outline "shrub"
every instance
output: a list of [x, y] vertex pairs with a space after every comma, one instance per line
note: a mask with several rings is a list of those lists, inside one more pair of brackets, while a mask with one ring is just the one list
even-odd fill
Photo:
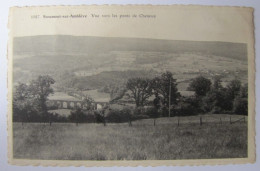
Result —
[[104, 116], [103, 116], [97, 111], [95, 111], [94, 114], [94, 119], [96, 123], [103, 123], [104, 121]]
[[127, 121], [132, 120], [131, 110], [127, 108], [123, 108], [122, 110], [112, 110], [107, 114], [106, 119], [109, 122], [121, 123], [122, 122], [129, 122]]
[[195, 107], [191, 104], [186, 102], [181, 102], [183, 103], [180, 103], [170, 112], [176, 116], [186, 116], [199, 114], [197, 112], [197, 108]]
[[158, 110], [154, 107], [148, 107], [144, 113], [145, 116], [149, 116], [151, 118], [155, 118], [159, 117], [160, 114]]
[[92, 123], [96, 122], [96, 119], [94, 114], [89, 114], [87, 113], [85, 117], [86, 117], [86, 122], [88, 123]]
[[143, 115], [145, 111], [145, 108], [143, 107], [138, 107], [133, 110], [133, 115], [137, 116], [138, 115]]
[[89, 114], [84, 112], [82, 109], [79, 108], [77, 109], [76, 110], [71, 112], [72, 113], [68, 116], [68, 120], [71, 122], [81, 123], [90, 122], [95, 122], [95, 117], [94, 115], [89, 113]]
[[233, 105], [233, 112], [236, 114], [248, 115], [248, 102], [247, 98], [242, 98], [238, 97], [236, 98], [235, 99]]
[[48, 110], [54, 110], [58, 109], [58, 105], [56, 104], [47, 103], [47, 106]]
[[68, 122], [68, 118], [60, 115], [56, 113], [52, 114], [54, 113], [50, 113], [49, 117], [50, 115], [50, 119], [49, 122]]
[[133, 110], [132, 119], [135, 120], [142, 119], [146, 119], [150, 117], [151, 113], [153, 113], [153, 109], [151, 109], [155, 107], [145, 107], [147, 108], [143, 107], [139, 107], [134, 109]]
[[169, 112], [168, 108], [164, 106], [164, 108], [163, 106], [160, 110], [160, 115], [164, 117], [168, 117], [169, 116]]
[[214, 106], [211, 112], [213, 114], [219, 114], [223, 113], [223, 109], [217, 106]]

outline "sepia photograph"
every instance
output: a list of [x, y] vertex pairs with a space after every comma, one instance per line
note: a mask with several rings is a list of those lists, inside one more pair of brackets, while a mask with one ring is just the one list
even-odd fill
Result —
[[[186, 39], [139, 36], [125, 36], [118, 34], [118, 36], [97, 34], [68, 34], [62, 31], [52, 35], [46, 32], [30, 34], [30, 28], [27, 34], [15, 34], [14, 28], [11, 38], [9, 73], [10, 106], [9, 120], [11, 144], [11, 160], [40, 161], [64, 161], [129, 161], [186, 161], [193, 160], [198, 161], [219, 159], [236, 160], [244, 159], [248, 162], [252, 161], [253, 129], [254, 114], [250, 104], [254, 106], [252, 92], [253, 78], [252, 69], [252, 44], [243, 41], [218, 39], [207, 40], [203, 38], [199, 40], [192, 37]], [[63, 17], [72, 20], [82, 19], [86, 17], [101, 17], [102, 21], [116, 15], [92, 14], [62, 15], [58, 11], [57, 14], [48, 14], [30, 15], [30, 20], [52, 20], [53, 24]], [[149, 26], [153, 24], [151, 20], [159, 20], [160, 14], [139, 13], [135, 16], [140, 20], [146, 20]], [[135, 15], [117, 14], [120, 21], [115, 27], [119, 29], [123, 20], [128, 20]], [[16, 20], [18, 24], [13, 21], [11, 29], [24, 22]], [[161, 28], [163, 34], [163, 26], [157, 26]]]

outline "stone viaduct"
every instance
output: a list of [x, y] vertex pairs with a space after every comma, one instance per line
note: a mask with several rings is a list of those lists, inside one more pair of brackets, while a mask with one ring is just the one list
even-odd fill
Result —
[[[78, 107], [83, 108], [85, 107], [83, 106], [88, 107], [84, 105], [82, 101], [78, 100], [79, 101], [73, 100], [48, 100], [48, 103], [52, 105], [58, 106], [59, 109], [72, 109]], [[101, 109], [109, 104], [107, 103], [109, 102], [94, 102], [91, 104], [91, 108], [92, 106], [94, 110]]]

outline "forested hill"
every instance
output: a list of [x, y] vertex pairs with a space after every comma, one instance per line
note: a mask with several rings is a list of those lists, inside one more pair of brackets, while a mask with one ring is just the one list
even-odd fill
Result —
[[79, 36], [57, 35], [49, 36], [42, 36], [22, 37], [18, 37], [14, 38], [14, 55], [19, 57], [26, 56], [33, 56], [41, 54], [75, 54], [96, 54], [97, 52], [101, 52], [105, 53], [111, 51], [141, 51], [177, 53], [201, 53], [203, 54], [221, 56], [236, 59], [247, 60], [247, 48], [246, 44], [241, 43], [219, 42], [188, 41], [172, 40], [145, 39], [143, 38], [115, 38], [93, 37]]

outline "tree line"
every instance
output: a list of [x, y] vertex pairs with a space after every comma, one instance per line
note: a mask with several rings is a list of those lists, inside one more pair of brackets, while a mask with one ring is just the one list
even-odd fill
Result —
[[[248, 88], [247, 84], [243, 85], [238, 79], [231, 80], [226, 86], [222, 86], [222, 81], [220, 77], [216, 77], [212, 80], [202, 76], [192, 79], [187, 89], [196, 93], [192, 96], [186, 97], [182, 96], [178, 90], [176, 80], [171, 72], [166, 72], [151, 79], [145, 78], [130, 78], [126, 83], [126, 89], [123, 96], [133, 100], [135, 104], [134, 108], [125, 107], [122, 109], [111, 109], [110, 107], [106, 107], [99, 111], [93, 111], [89, 108], [82, 109], [78, 108], [72, 111], [68, 119], [59, 115], [48, 112], [47, 100], [49, 95], [54, 92], [51, 85], [55, 83], [54, 79], [49, 76], [41, 76], [27, 84], [19, 83], [15, 88], [13, 95], [13, 120], [23, 122], [25, 121], [30, 122], [58, 122], [97, 122], [101, 123], [112, 122], [129, 122], [130, 126], [132, 120], [148, 118], [154, 118], [154, 126], [157, 117], [185, 116], [208, 113], [212, 113], [216, 114], [220, 113], [239, 114], [247, 115], [248, 107]], [[87, 95], [83, 102], [90, 106], [94, 100]]]
[[222, 81], [220, 77], [214, 77], [213, 80], [207, 78], [202, 76], [198, 76], [191, 81], [187, 89], [187, 90], [192, 91], [196, 94], [195, 95], [188, 97], [181, 96], [178, 91], [177, 86], [176, 79], [173, 79], [172, 73], [166, 72], [160, 76], [150, 80], [148, 79], [137, 78], [129, 79], [126, 86], [130, 93], [127, 95], [135, 101], [137, 107], [143, 106], [149, 103], [149, 98], [153, 95], [153, 104], [155, 108], [167, 111], [170, 109], [170, 113], [174, 114], [187, 115], [191, 115], [195, 113], [199, 114], [206, 113], [212, 113], [216, 114], [220, 113], [239, 114], [247, 115], [248, 107], [248, 85], [246, 84], [242, 85], [241, 81], [237, 79], [232, 80], [225, 86], [222, 85]]
[[211, 80], [201, 76], [199, 76], [192, 81], [187, 89], [190, 90], [195, 91], [195, 97], [192, 99], [197, 103], [194, 105], [197, 109], [197, 112], [202, 113], [211, 113], [218, 114], [223, 113], [248, 115], [248, 84], [242, 85], [241, 81], [237, 79], [231, 80], [225, 87], [222, 85], [222, 81], [220, 77], [215, 77], [212, 82]]

